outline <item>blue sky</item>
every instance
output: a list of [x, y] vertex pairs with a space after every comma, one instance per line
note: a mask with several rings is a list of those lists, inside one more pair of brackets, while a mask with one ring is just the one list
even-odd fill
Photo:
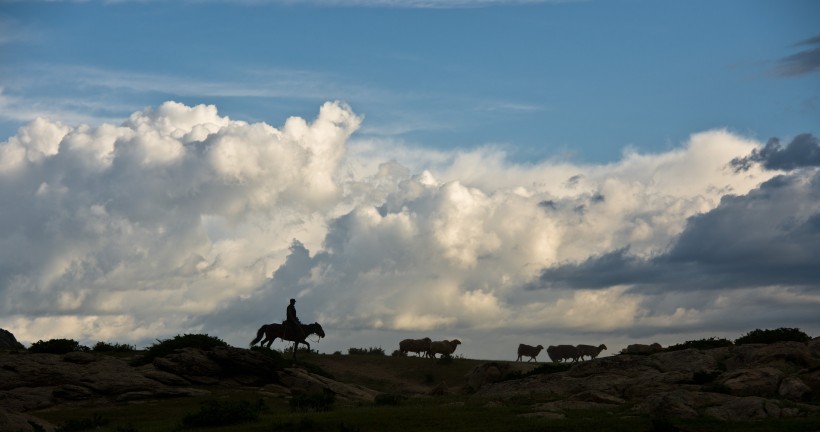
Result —
[[459, 353], [472, 358], [513, 359], [517, 345], [606, 344], [613, 354], [630, 343], [673, 343], [716, 336], [733, 339], [757, 328], [796, 327], [820, 336], [820, 120], [820, 3], [813, 1], [393, 1], [389, 0], [281, 1], [0, 1], [0, 326], [24, 342], [71, 337], [91, 346], [99, 340], [144, 346], [181, 333], [205, 332], [245, 347], [260, 324], [284, 319], [287, 299], [296, 297], [303, 322], [320, 321], [328, 334], [321, 352], [376, 346], [392, 351], [403, 338], [460, 339]]
[[616, 160], [627, 145], [645, 151], [666, 150], [683, 142], [693, 131], [724, 127], [760, 139], [794, 136], [817, 124], [820, 90], [816, 73], [785, 77], [776, 73], [783, 59], [808, 48], [796, 44], [815, 36], [820, 7], [813, 1], [577, 2], [463, 2], [467, 7], [424, 7], [418, 2], [306, 2], [4, 2], [1, 17], [6, 29], [2, 48], [3, 136], [10, 136], [23, 123], [38, 114], [68, 115], [90, 122], [125, 117], [132, 112], [170, 99], [189, 104], [210, 103], [232, 118], [278, 124], [289, 115], [309, 116], [325, 100], [344, 100], [367, 119], [358, 134], [437, 148], [471, 148], [491, 144], [505, 147], [516, 161], [561, 157], [595, 162]]

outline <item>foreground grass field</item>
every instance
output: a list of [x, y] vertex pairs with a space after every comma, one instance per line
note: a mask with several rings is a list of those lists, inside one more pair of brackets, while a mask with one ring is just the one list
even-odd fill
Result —
[[[255, 421], [218, 427], [196, 428], [183, 427], [183, 418], [199, 411], [203, 399], [184, 399], [102, 407], [78, 406], [36, 414], [62, 426], [64, 431], [90, 430], [120, 432], [159, 432], [183, 430], [234, 431], [240, 432], [301, 431], [491, 431], [572, 431], [583, 432], [606, 431], [764, 431], [809, 431], [820, 430], [820, 419], [799, 419], [753, 422], [723, 422], [707, 420], [670, 421], [633, 415], [629, 412], [575, 411], [560, 419], [529, 415], [533, 412], [530, 401], [514, 401], [503, 404], [457, 396], [440, 398], [407, 400], [396, 406], [377, 406], [373, 405], [343, 406], [322, 412], [294, 412], [285, 401], [261, 398], [264, 409]], [[214, 395], [219, 402], [246, 400], [254, 404], [261, 399], [252, 392], [233, 392]], [[84, 423], [90, 428], [73, 427]]]
[[[97, 405], [91, 403], [68, 405], [31, 413], [62, 427], [61, 432], [89, 430], [118, 432], [219, 431], [361, 431], [576, 431], [580, 432], [611, 431], [820, 431], [820, 417], [750, 422], [723, 422], [712, 420], [653, 419], [636, 413], [628, 406], [615, 408], [611, 411], [567, 411], [564, 416], [541, 412], [538, 405], [552, 400], [546, 395], [537, 394], [505, 400], [480, 399], [461, 392], [466, 372], [485, 361], [454, 358], [451, 362], [419, 358], [364, 355], [329, 355], [305, 354], [302, 360], [342, 382], [359, 384], [392, 396], [373, 403], [354, 403], [338, 400], [333, 401], [321, 395], [292, 399], [261, 391], [256, 387], [205, 386], [211, 393], [203, 397]], [[449, 395], [429, 397], [429, 390], [446, 382]], [[511, 367], [524, 371], [534, 368], [535, 364], [512, 363]], [[223, 426], [201, 427], [197, 424], [218, 424], [221, 420], [237, 421]]]

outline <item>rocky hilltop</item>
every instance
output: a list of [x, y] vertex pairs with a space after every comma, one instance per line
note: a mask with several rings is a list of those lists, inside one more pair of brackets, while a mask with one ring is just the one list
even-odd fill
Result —
[[55, 426], [41, 419], [31, 416], [28, 412], [77, 402], [104, 404], [156, 399], [165, 399], [205, 395], [218, 388], [233, 387], [254, 387], [263, 393], [287, 397], [294, 394], [328, 391], [334, 393], [339, 400], [373, 401], [376, 392], [357, 385], [343, 383], [299, 369], [282, 367], [281, 362], [261, 352], [231, 347], [216, 347], [208, 350], [185, 348], [141, 366], [133, 366], [126, 360], [112, 356], [83, 352], [72, 352], [65, 355], [9, 352], [0, 352], [0, 431], [13, 431], [54, 430]]
[[[454, 393], [490, 404], [529, 403], [526, 414], [559, 419], [574, 410], [603, 410], [673, 418], [709, 417], [717, 421], [810, 416], [820, 416], [820, 338], [807, 343], [791, 342], [739, 345], [703, 350], [694, 349], [646, 354], [621, 354], [578, 363], [560, 372], [540, 374], [537, 367], [513, 362], [482, 362], [465, 376], [462, 383], [450, 382], [450, 387], [441, 392], [416, 393], [415, 397], [431, 397], [435, 394]], [[20, 350], [0, 350], [0, 431], [55, 430], [54, 425], [33, 416], [32, 412], [68, 404], [109, 404], [201, 396], [228, 388], [252, 389], [268, 396], [287, 398], [302, 393], [333, 393], [337, 400], [361, 403], [374, 402], [379, 392], [354, 383], [344, 383], [297, 368], [284, 367], [282, 361], [265, 352], [231, 347], [216, 347], [206, 350], [190, 348], [179, 349], [137, 367], [126, 358], [88, 352], [72, 352], [62, 355], [32, 353]], [[380, 363], [384, 373], [389, 373], [396, 360], [385, 356]], [[343, 360], [346, 356], [317, 356], [327, 362]], [[357, 365], [353, 358], [344, 365], [349, 368]], [[373, 366], [360, 366], [372, 372]]]
[[533, 375], [519, 380], [503, 380], [504, 364], [487, 364], [476, 368], [468, 377], [468, 385], [477, 397], [500, 400], [538, 395], [552, 401], [543, 403], [535, 410], [541, 415], [561, 418], [567, 410], [588, 409], [613, 409], [619, 407], [633, 407], [639, 413], [660, 417], [692, 418], [705, 416], [720, 420], [740, 420], [820, 415], [820, 337], [806, 344], [795, 342], [741, 345], [703, 350], [691, 349], [642, 355], [622, 354], [579, 363], [566, 372]]

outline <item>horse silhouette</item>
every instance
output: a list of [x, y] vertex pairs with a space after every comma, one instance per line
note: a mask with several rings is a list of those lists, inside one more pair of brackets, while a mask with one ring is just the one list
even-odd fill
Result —
[[292, 327], [283, 323], [273, 323], [262, 325], [257, 332], [257, 336], [250, 342], [250, 346], [254, 346], [258, 341], [262, 347], [270, 348], [271, 344], [278, 338], [287, 341], [294, 342], [294, 347], [293, 351], [294, 357], [299, 343], [304, 344], [310, 351], [310, 344], [305, 340], [308, 335], [315, 334], [320, 337], [325, 337], [325, 332], [319, 323], [305, 324], [300, 324], [302, 331], [302, 335], [295, 335]]

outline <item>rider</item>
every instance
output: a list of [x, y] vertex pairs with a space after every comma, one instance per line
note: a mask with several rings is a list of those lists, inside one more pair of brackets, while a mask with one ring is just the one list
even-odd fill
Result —
[[296, 314], [295, 304], [297, 300], [293, 299], [290, 299], [290, 303], [287, 307], [286, 314], [286, 324], [290, 327], [294, 334], [302, 339], [306, 337], [302, 329], [301, 323]]

